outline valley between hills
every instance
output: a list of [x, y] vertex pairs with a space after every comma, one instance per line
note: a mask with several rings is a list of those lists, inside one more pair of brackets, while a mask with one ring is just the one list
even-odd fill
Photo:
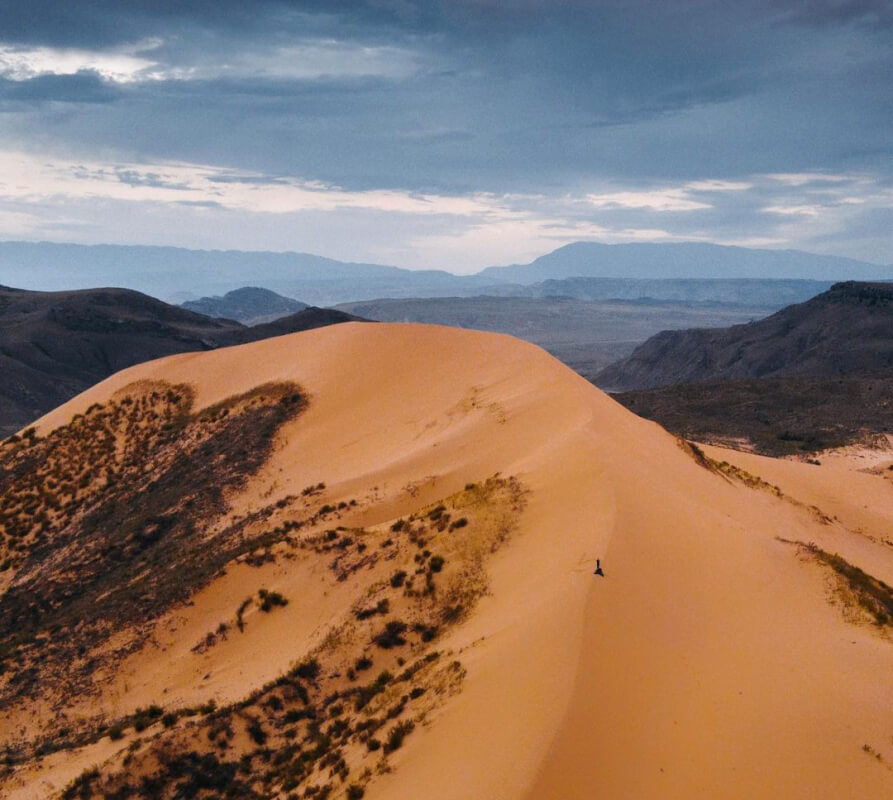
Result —
[[506, 798], [797, 798], [882, 797], [893, 791], [893, 640], [893, 482], [883, 460], [870, 469], [845, 455], [817, 465], [692, 444], [631, 413], [543, 350], [508, 336], [429, 325], [349, 322], [209, 351], [174, 354], [117, 372], [4, 441], [0, 453], [0, 665], [0, 793], [11, 798]]

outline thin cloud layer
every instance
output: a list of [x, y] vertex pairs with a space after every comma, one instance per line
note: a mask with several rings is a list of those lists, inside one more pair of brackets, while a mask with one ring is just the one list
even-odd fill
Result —
[[[3, 176], [0, 237], [313, 250], [331, 256], [463, 269], [527, 257], [573, 240], [689, 239], [798, 247], [883, 262], [893, 262], [888, 210], [893, 179], [893, 29], [890, 3], [871, 0], [718, 3], [707, 0], [662, 4], [640, 0], [484, 0], [315, 2], [204, 0], [69, 3], [5, 2], [0, 37], [0, 143], [5, 165], [28, 163]], [[81, 163], [88, 171], [78, 177], [57, 168]]]

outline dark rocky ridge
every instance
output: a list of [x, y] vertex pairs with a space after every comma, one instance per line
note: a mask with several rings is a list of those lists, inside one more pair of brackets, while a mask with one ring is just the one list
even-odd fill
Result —
[[130, 290], [115, 288], [43, 293], [0, 287], [0, 372], [4, 377], [0, 389], [0, 437], [9, 435], [99, 381], [120, 370], [137, 363], [177, 353], [214, 349], [358, 318], [333, 310], [309, 308], [267, 325], [248, 328], [235, 321], [210, 318]]
[[830, 377], [850, 373], [893, 369], [893, 284], [845, 282], [836, 284], [827, 291], [804, 303], [788, 307], [762, 320], [721, 329], [696, 329], [662, 332], [643, 343], [629, 356], [599, 372], [593, 380], [601, 387], [614, 391], [630, 391], [693, 382], [788, 376]]
[[657, 422], [676, 435], [699, 441], [708, 441], [739, 447], [744, 443], [759, 453], [774, 456], [813, 452], [861, 441], [870, 441], [880, 434], [893, 434], [893, 370], [882, 373], [850, 373], [836, 377], [815, 377], [797, 376], [691, 383], [616, 394], [614, 398], [632, 412]]

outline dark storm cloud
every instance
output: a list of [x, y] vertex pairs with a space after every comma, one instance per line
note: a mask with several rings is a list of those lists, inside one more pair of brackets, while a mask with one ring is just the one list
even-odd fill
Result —
[[291, 4], [256, 0], [250, 3], [231, 0], [185, 0], [181, 2], [164, 0], [80, 0], [76, 3], [65, 0], [5, 0], [0, 6], [3, 39], [14, 43], [75, 47], [108, 46], [146, 36], [169, 34], [179, 26], [190, 25], [220, 29], [235, 29], [247, 32], [268, 26], [270, 13], [285, 8]]
[[120, 89], [103, 80], [97, 73], [90, 71], [82, 71], [71, 75], [42, 75], [23, 81], [17, 81], [0, 78], [0, 109], [11, 111], [21, 110], [23, 104], [39, 105], [48, 102], [77, 103], [109, 103], [119, 98], [121, 94]]
[[[113, 152], [133, 161], [181, 161], [226, 167], [210, 182], [273, 185], [294, 177], [357, 190], [388, 188], [414, 192], [584, 194], [604, 181], [634, 187], [711, 178], [742, 179], [761, 173], [811, 171], [868, 173], [881, 182], [893, 172], [893, 2], [880, 0], [600, 0], [127, 0], [0, 0], [0, 107], [3, 111], [0, 145], [40, 145], [84, 155]], [[87, 67], [76, 74], [13, 75], [3, 70], [4, 46], [26, 61], [35, 47], [84, 50]], [[730, 232], [760, 219], [770, 191], [760, 183], [763, 199], [753, 196], [694, 214], [705, 230]], [[93, 53], [124, 55], [136, 61], [118, 73], [90, 64]], [[632, 225], [633, 211], [608, 214]], [[151, 172], [130, 176], [135, 181], [152, 181]]]
[[886, 27], [893, 27], [893, 4], [888, 0], [783, 0], [779, 5], [787, 10], [789, 21], [815, 25], [835, 25], [857, 23], [873, 27], [877, 26]]

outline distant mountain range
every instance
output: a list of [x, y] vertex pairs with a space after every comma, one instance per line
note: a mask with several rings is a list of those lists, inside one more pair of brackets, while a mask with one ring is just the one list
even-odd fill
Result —
[[762, 320], [729, 328], [665, 331], [654, 336], [640, 346], [628, 357], [600, 372], [594, 379], [597, 384], [611, 390], [643, 389], [681, 383], [793, 375], [826, 377], [859, 371], [893, 369], [893, 284], [842, 282], [807, 302], [788, 307]]
[[404, 297], [477, 293], [489, 281], [472, 276], [457, 276], [444, 271], [415, 271], [380, 265], [342, 262], [310, 254], [298, 253], [193, 250], [169, 247], [0, 242], [0, 284], [15, 285], [37, 290], [53, 291], [114, 285], [136, 290], [176, 303], [224, 293], [247, 286], [261, 286], [314, 305], [327, 305], [364, 298], [388, 296]]
[[835, 281], [845, 279], [877, 280], [893, 277], [893, 267], [878, 265], [846, 258], [813, 254], [794, 250], [776, 250], [756, 249], [700, 243], [639, 243], [611, 245], [591, 242], [579, 242], [564, 246], [527, 264], [488, 268], [479, 273], [481, 277], [500, 282], [528, 284], [533, 282], [571, 277], [593, 277], [653, 279], [672, 278], [779, 278]]
[[177, 353], [212, 349], [349, 320], [357, 318], [339, 311], [309, 308], [269, 324], [248, 328], [235, 321], [213, 319], [126, 289], [107, 289], [44, 293], [0, 287], [0, 422], [0, 437], [8, 435], [85, 389], [117, 371], [134, 364]]
[[203, 297], [198, 300], [188, 301], [181, 304], [183, 308], [212, 317], [231, 319], [246, 325], [255, 325], [271, 321], [297, 312], [308, 307], [307, 304], [278, 294], [270, 290], [256, 287], [244, 287], [227, 293], [223, 296]]
[[[791, 251], [759, 250], [697, 243], [621, 244], [576, 243], [562, 247], [525, 265], [490, 267], [474, 275], [458, 275], [442, 270], [410, 270], [381, 265], [343, 262], [310, 254], [287, 252], [206, 251], [167, 247], [0, 242], [0, 282], [48, 292], [115, 284], [176, 302], [225, 293], [248, 285], [260, 286], [311, 304], [322, 305], [387, 297], [432, 297], [522, 293], [511, 288], [570, 278], [601, 278], [649, 280], [676, 279], [792, 279], [830, 282], [849, 279], [876, 280], [893, 279], [893, 268], [849, 259]], [[589, 287], [586, 292], [622, 291], [632, 293], [660, 291], [659, 287]], [[563, 293], [559, 287], [547, 286], [532, 292]], [[570, 285], [565, 290], [575, 297], [580, 285]], [[672, 299], [658, 293], [654, 299]]]

